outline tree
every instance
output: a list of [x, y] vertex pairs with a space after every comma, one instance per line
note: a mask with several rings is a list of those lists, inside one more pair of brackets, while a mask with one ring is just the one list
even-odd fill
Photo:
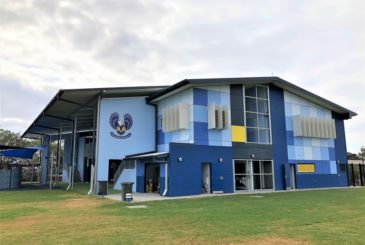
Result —
[[359, 151], [358, 156], [359, 160], [360, 160], [364, 161], [365, 159], [365, 148], [363, 145], [360, 149], [360, 153]]
[[347, 156], [348, 160], [360, 160], [360, 159], [357, 154], [351, 153], [352, 152], [347, 152]]

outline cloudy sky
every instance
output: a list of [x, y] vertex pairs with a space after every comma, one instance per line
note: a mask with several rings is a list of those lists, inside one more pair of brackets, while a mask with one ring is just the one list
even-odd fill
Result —
[[224, 1], [207, 0], [195, 1], [183, 0], [168, 1], [132, 0], [64, 1], [0, 0], [0, 128], [23, 132], [60, 88], [75, 88], [148, 85], [170, 85], [187, 78], [269, 76], [271, 73], [358, 113], [358, 116], [346, 122], [348, 151], [358, 152], [360, 147], [365, 144], [365, 53], [364, 44], [365, 22], [364, 17], [365, 1], [361, 0], [316, 0], [308, 1], [278, 0], [272, 1], [264, 0], [256, 1], [252, 0]]

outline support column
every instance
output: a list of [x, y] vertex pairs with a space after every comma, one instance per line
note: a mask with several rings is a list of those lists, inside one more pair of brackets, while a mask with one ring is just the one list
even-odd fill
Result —
[[76, 113], [74, 123], [74, 130], [73, 149], [72, 166], [72, 177], [71, 186], [71, 190], [73, 190], [74, 182], [75, 166], [75, 154], [76, 140], [77, 124], [77, 111]]

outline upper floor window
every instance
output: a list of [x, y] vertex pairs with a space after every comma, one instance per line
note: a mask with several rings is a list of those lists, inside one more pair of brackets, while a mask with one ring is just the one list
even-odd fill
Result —
[[267, 86], [259, 85], [253, 85], [249, 86], [245, 86], [245, 101], [246, 121], [247, 143], [254, 143], [269, 144], [271, 143], [270, 130], [270, 121], [269, 108], [268, 91]]

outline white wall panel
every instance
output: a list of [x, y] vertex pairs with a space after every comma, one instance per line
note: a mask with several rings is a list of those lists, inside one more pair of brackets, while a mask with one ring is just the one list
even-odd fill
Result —
[[221, 87], [221, 92], [228, 93], [230, 93], [230, 85], [223, 85], [219, 86]]
[[179, 117], [179, 123], [178, 128], [181, 129], [189, 129], [189, 117], [190, 119], [189, 110], [189, 105], [185, 103], [179, 103], [178, 107]]
[[300, 105], [301, 101], [301, 98], [298, 96], [294, 94], [291, 94], [291, 103], [298, 105]]
[[292, 104], [292, 113], [293, 117], [295, 115], [300, 115], [300, 105], [294, 104]]
[[208, 115], [208, 129], [214, 129], [216, 128], [215, 117], [215, 103], [213, 103], [215, 102], [211, 103], [207, 105]]
[[220, 85], [210, 85], [212, 86], [208, 86], [208, 90], [216, 91], [220, 92], [221, 88], [220, 90]]
[[291, 103], [291, 98], [290, 100], [291, 94], [292, 93], [287, 92], [289, 91], [284, 90], [284, 102], [287, 103]]
[[331, 111], [326, 109], [325, 112], [326, 118], [328, 119], [332, 119], [332, 116]]

